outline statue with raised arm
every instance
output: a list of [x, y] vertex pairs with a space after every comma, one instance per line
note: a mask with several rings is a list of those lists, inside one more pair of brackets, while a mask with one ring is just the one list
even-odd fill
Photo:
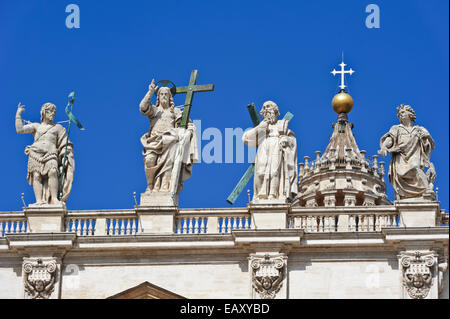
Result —
[[[74, 167], [73, 145], [68, 139], [65, 128], [59, 124], [53, 123], [56, 113], [56, 106], [51, 103], [46, 103], [42, 105], [40, 114], [41, 118], [41, 123], [31, 123], [24, 125], [21, 115], [25, 110], [24, 106], [19, 103], [15, 120], [16, 133], [21, 134], [31, 133], [34, 138], [33, 144], [25, 147], [25, 153], [28, 157], [28, 165], [27, 180], [34, 190], [36, 201], [35, 205], [55, 204], [59, 205], [66, 202], [72, 187]], [[59, 185], [61, 174], [65, 174], [62, 185]], [[63, 160], [66, 153], [66, 161]]]
[[[158, 88], [152, 80], [147, 93], [140, 104], [140, 112], [150, 119], [150, 130], [141, 137], [141, 142], [144, 148], [143, 152], [147, 185], [146, 193], [168, 193], [177, 194], [181, 192], [184, 181], [191, 177], [193, 164], [198, 161], [197, 139], [194, 124], [189, 122], [186, 129], [179, 127], [182, 115], [182, 111], [175, 107], [171, 90], [169, 87], [162, 87]], [[173, 166], [182, 161], [181, 171], [177, 173]], [[155, 92], [157, 96], [155, 105], [151, 104], [151, 99]]]
[[415, 112], [411, 106], [401, 104], [397, 109], [397, 115], [400, 121], [400, 125], [395, 125], [381, 138], [379, 154], [384, 157], [388, 152], [392, 155], [389, 168], [389, 180], [394, 189], [396, 200], [425, 197], [434, 199], [435, 195], [433, 189], [433, 185], [436, 175], [434, 166], [430, 159], [431, 152], [435, 146], [433, 139], [427, 130], [420, 126], [412, 124], [416, 121]]
[[258, 148], [255, 160], [254, 185], [254, 203], [268, 201], [272, 201], [278, 203], [286, 203], [295, 197], [298, 191], [297, 170], [297, 146], [296, 139], [293, 132], [288, 127], [289, 121], [276, 119], [280, 114], [277, 106], [273, 101], [268, 101], [263, 104], [260, 114], [265, 118], [254, 128], [249, 130], [244, 133], [242, 139], [245, 144], [249, 146]]

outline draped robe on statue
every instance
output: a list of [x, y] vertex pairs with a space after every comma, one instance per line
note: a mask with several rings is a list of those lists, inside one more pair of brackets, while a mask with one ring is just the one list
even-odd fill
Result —
[[381, 147], [388, 137], [392, 138], [393, 143], [391, 147], [386, 150], [392, 154], [389, 169], [389, 180], [400, 197], [401, 198], [421, 197], [430, 187], [430, 183], [434, 182], [434, 176], [430, 176], [430, 172], [425, 173], [424, 168], [431, 168], [434, 173], [434, 166], [430, 161], [431, 150], [434, 150], [434, 142], [428, 131], [424, 128], [416, 125], [409, 128], [401, 124], [391, 127], [390, 131], [383, 136], [380, 141]]
[[[267, 199], [271, 194], [274, 199], [291, 199], [295, 197], [298, 191], [296, 162], [297, 164], [297, 148], [296, 139], [293, 132], [288, 127], [289, 120], [278, 120], [276, 124], [270, 125], [266, 131], [256, 127], [245, 132], [242, 138], [243, 142], [249, 146], [258, 148], [255, 160], [254, 195], [254, 199]], [[284, 139], [287, 145], [283, 147], [281, 143]]]
[[[28, 162], [28, 168], [27, 179], [30, 185], [33, 185], [33, 175], [36, 171], [43, 177], [47, 176], [51, 169], [57, 170], [59, 179], [61, 172], [67, 143], [67, 151], [65, 165], [66, 173], [62, 187], [62, 196], [61, 201], [65, 202], [70, 194], [72, 186], [75, 166], [74, 162], [73, 145], [68, 139], [65, 128], [58, 124], [54, 124], [47, 129], [42, 131], [39, 123], [34, 123], [35, 126], [34, 143], [25, 148], [25, 154], [29, 157]], [[47, 203], [52, 201], [47, 178], [43, 180], [43, 192], [42, 199]]]
[[178, 108], [173, 108], [173, 113], [170, 119], [165, 118], [170, 110], [165, 110], [161, 107], [156, 107], [149, 104], [148, 109], [141, 110], [141, 113], [150, 119], [150, 130], [141, 137], [141, 142], [144, 148], [143, 155], [147, 157], [152, 155], [157, 157], [157, 161], [155, 166], [146, 169], [147, 183], [153, 185], [162, 183], [161, 180], [164, 174], [170, 174], [172, 180], [175, 173], [173, 169], [181, 144], [184, 149], [184, 153], [178, 185], [176, 189], [177, 194], [181, 192], [183, 186], [183, 182], [192, 176], [192, 168], [194, 163], [198, 162], [198, 156], [197, 139], [195, 127], [190, 121], [187, 129], [177, 127], [183, 113]]

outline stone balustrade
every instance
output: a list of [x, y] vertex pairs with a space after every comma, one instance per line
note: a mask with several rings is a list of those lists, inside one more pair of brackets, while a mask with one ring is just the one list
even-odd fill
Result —
[[[306, 232], [378, 232], [384, 228], [405, 227], [401, 223], [400, 213], [398, 205], [387, 205], [358, 207], [353, 206], [317, 207], [286, 206], [273, 208], [267, 207], [263, 215], [272, 218], [280, 218], [284, 215], [287, 220], [287, 229], [302, 229]], [[253, 219], [259, 211], [253, 206], [243, 208], [183, 209], [177, 209], [173, 216], [166, 220], [170, 230], [169, 234], [198, 234], [228, 234], [235, 230], [247, 230], [260, 228]], [[123, 210], [68, 211], [64, 213], [64, 232], [75, 233], [79, 236], [125, 236], [158, 233], [158, 230], [144, 232], [141, 223], [141, 218], [135, 209]], [[0, 237], [4, 237], [9, 234], [40, 232], [32, 229], [26, 215], [22, 212], [0, 212]], [[436, 215], [436, 225], [448, 226], [448, 213], [441, 209], [440, 214]], [[267, 228], [279, 229], [281, 226], [274, 226], [277, 221], [268, 222]], [[272, 210], [280, 211], [281, 215], [269, 215]], [[431, 209], [427, 215], [432, 215]], [[158, 211], [153, 212], [157, 215]]]
[[251, 229], [251, 220], [250, 215], [247, 209], [236, 209], [220, 209], [204, 211], [194, 210], [180, 210], [176, 218], [175, 224], [176, 222], [175, 233], [178, 234], [208, 234], [206, 233], [220, 234], [231, 233], [232, 230], [242, 230]]
[[29, 232], [28, 223], [23, 212], [11, 212], [9, 213], [4, 213], [0, 215], [0, 237], [4, 237], [7, 234], [21, 233], [25, 233]]
[[340, 209], [329, 209], [321, 207], [311, 208], [293, 208], [288, 219], [288, 227], [293, 228], [302, 229], [306, 232], [352, 232], [357, 231], [362, 232], [381, 231], [382, 228], [393, 227], [398, 227], [399, 223], [399, 213], [391, 206], [378, 206], [371, 211], [364, 211], [348, 207]]
[[106, 235], [109, 236], [132, 235], [139, 233], [139, 221], [136, 212], [133, 210], [106, 210], [102, 211], [72, 211], [66, 213], [65, 222], [65, 232], [74, 232], [81, 236], [102, 236]]

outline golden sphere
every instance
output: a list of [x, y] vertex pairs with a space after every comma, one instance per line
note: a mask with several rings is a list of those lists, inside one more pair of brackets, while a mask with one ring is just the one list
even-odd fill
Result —
[[336, 94], [332, 100], [332, 107], [335, 112], [339, 114], [342, 113], [348, 113], [352, 110], [353, 106], [353, 101], [352, 97], [348, 94], [344, 92], [343, 92]]

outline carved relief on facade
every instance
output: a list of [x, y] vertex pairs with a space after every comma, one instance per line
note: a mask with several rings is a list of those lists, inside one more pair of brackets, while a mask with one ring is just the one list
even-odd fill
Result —
[[418, 251], [414, 253], [406, 253], [401, 257], [400, 261], [402, 268], [402, 275], [403, 285], [409, 296], [413, 299], [422, 299], [426, 298], [433, 284], [433, 270], [435, 263], [434, 253], [422, 253]]
[[286, 257], [282, 256], [271, 257], [271, 256], [267, 254], [261, 257], [256, 256], [252, 256], [250, 264], [252, 271], [252, 285], [254, 292], [258, 293], [261, 299], [274, 299], [276, 295], [282, 287], [286, 269]]
[[24, 281], [25, 299], [49, 299], [51, 296], [55, 288], [55, 283], [57, 268], [56, 260], [46, 261], [45, 262], [41, 259], [29, 259], [24, 261], [23, 265]]

